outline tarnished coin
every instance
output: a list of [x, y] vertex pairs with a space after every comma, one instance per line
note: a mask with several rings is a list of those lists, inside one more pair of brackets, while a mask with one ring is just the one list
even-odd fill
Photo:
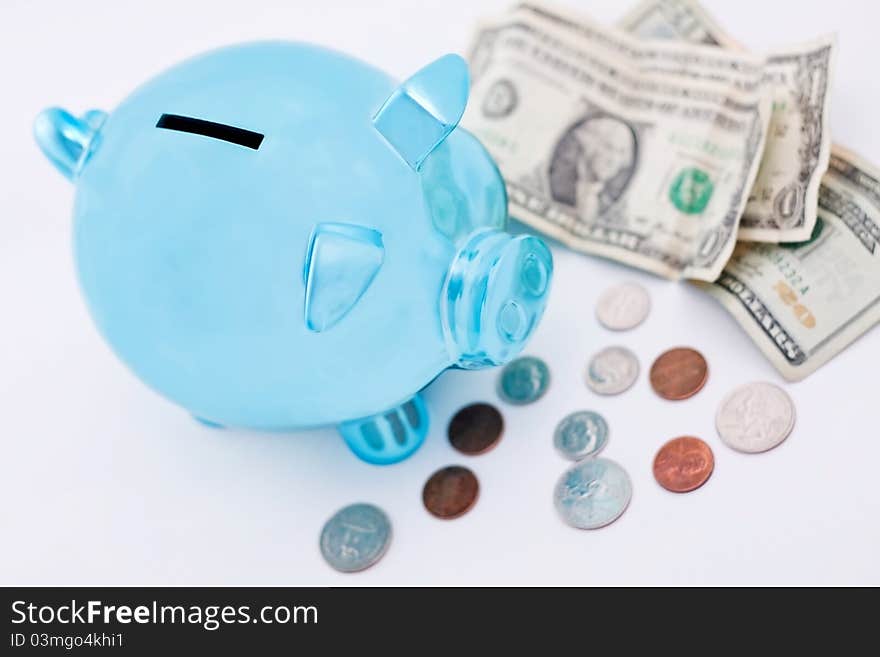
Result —
[[560, 421], [555, 430], [553, 439], [555, 447], [564, 457], [577, 461], [589, 456], [593, 456], [599, 453], [607, 444], [608, 436], [608, 425], [604, 418], [598, 413], [591, 411], [578, 411], [567, 416]]
[[521, 405], [531, 403], [542, 397], [549, 386], [550, 376], [549, 368], [541, 359], [530, 356], [525, 356], [516, 359], [507, 364], [501, 371], [499, 376], [498, 391], [499, 396], [505, 401], [512, 404]]
[[795, 422], [795, 407], [787, 393], [777, 386], [766, 382], [753, 382], [737, 388], [722, 401], [716, 416], [716, 427], [723, 442], [735, 450], [751, 453], [764, 452], [777, 446], [790, 434]]
[[652, 387], [658, 395], [669, 400], [682, 400], [690, 397], [697, 393], [706, 383], [708, 376], [708, 365], [702, 354], [694, 349], [686, 347], [678, 347], [669, 350], [660, 355], [654, 362], [650, 371], [650, 382]]
[[650, 298], [645, 288], [635, 282], [626, 282], [606, 289], [597, 301], [596, 312], [597, 318], [602, 325], [611, 330], [629, 330], [639, 325], [648, 315], [650, 308]]
[[574, 465], [561, 476], [554, 490], [554, 503], [562, 519], [571, 526], [582, 529], [595, 529], [606, 525], [617, 519], [626, 509], [631, 499], [632, 489], [630, 478], [624, 469], [613, 461], [601, 457], [593, 459], [586, 459]]
[[473, 455], [481, 454], [489, 450], [497, 444], [500, 439], [503, 428], [503, 420], [501, 414], [494, 406], [484, 403], [476, 403], [460, 409], [453, 417], [448, 427], [448, 437], [453, 447], [464, 454]]
[[683, 436], [671, 440], [664, 444], [656, 454], [653, 464], [653, 473], [655, 478], [660, 485], [670, 491], [680, 493], [692, 491], [703, 485], [710, 477], [714, 469], [714, 456], [710, 447], [698, 437]]
[[434, 473], [425, 484], [423, 491], [423, 503], [427, 510], [434, 516], [444, 519], [451, 519], [459, 517], [472, 508], [478, 498], [479, 486], [478, 481], [474, 474], [468, 469], [460, 466], [448, 466]]
[[356, 572], [372, 566], [383, 556], [391, 540], [391, 524], [385, 513], [375, 505], [359, 503], [345, 507], [332, 516], [323, 527], [320, 538], [320, 549], [323, 557], [331, 567], [342, 572]]
[[611, 395], [622, 393], [633, 385], [639, 375], [639, 363], [635, 354], [625, 347], [613, 346], [604, 349], [595, 354], [588, 363], [586, 375], [586, 383], [596, 394]]

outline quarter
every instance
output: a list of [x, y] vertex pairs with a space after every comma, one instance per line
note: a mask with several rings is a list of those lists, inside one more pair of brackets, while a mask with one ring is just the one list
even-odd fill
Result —
[[319, 543], [321, 554], [330, 566], [341, 572], [355, 572], [368, 568], [377, 562], [385, 554], [391, 539], [391, 525], [386, 513], [372, 504], [358, 503], [343, 508], [333, 515], [325, 524], [322, 530]]
[[723, 442], [733, 449], [743, 452], [754, 453], [764, 452], [775, 447], [785, 440], [792, 430], [795, 422], [795, 407], [789, 395], [776, 385], [766, 382], [753, 382], [737, 388], [723, 400], [716, 414], [716, 427]]
[[558, 481], [554, 491], [554, 504], [562, 519], [571, 526], [582, 529], [596, 529], [609, 524], [621, 516], [629, 504], [632, 493], [631, 481], [625, 470], [615, 462], [603, 457], [581, 461], [567, 470]]

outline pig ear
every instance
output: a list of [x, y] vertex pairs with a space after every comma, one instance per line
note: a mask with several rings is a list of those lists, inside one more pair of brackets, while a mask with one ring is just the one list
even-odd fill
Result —
[[78, 118], [59, 108], [48, 108], [37, 116], [34, 123], [34, 135], [38, 144], [48, 159], [63, 175], [72, 180], [76, 178], [96, 144], [96, 138], [107, 116], [105, 112], [98, 110], [91, 110]]
[[459, 122], [466, 106], [469, 90], [469, 76], [466, 62], [458, 55], [448, 54], [421, 69], [397, 88], [384, 103], [372, 119], [375, 128], [413, 169], [418, 171], [425, 158], [449, 135]]
[[359, 225], [333, 222], [323, 222], [315, 226], [309, 241], [304, 266], [303, 276], [305, 287], [305, 321], [309, 330], [316, 332], [328, 330], [342, 319], [357, 303], [369, 287], [384, 262], [384, 247], [381, 233], [374, 229]]

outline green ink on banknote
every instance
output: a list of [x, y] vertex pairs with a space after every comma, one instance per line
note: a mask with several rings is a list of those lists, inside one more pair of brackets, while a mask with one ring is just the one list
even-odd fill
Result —
[[796, 250], [807, 246], [815, 242], [822, 233], [825, 226], [825, 223], [820, 215], [817, 218], [814, 227], [810, 236], [806, 241], [799, 242], [781, 243], [777, 245], [773, 245], [788, 250]]
[[672, 203], [678, 210], [686, 214], [698, 214], [704, 211], [713, 193], [714, 185], [706, 172], [693, 166], [681, 170], [670, 188], [669, 196]]

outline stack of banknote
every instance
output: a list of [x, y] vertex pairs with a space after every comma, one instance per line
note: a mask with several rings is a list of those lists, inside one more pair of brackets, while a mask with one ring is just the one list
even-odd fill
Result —
[[576, 250], [613, 259], [669, 278], [689, 279], [721, 301], [786, 379], [799, 381], [880, 320], [880, 263], [875, 252], [880, 236], [880, 171], [850, 151], [830, 142], [829, 105], [836, 45], [833, 34], [763, 53], [750, 52], [736, 42], [694, 0], [645, 0], [614, 28], [602, 27], [576, 11], [541, 1], [519, 4], [502, 17], [479, 25], [469, 53], [472, 75], [472, 98], [462, 123], [479, 137], [497, 161], [507, 184], [511, 215]]

